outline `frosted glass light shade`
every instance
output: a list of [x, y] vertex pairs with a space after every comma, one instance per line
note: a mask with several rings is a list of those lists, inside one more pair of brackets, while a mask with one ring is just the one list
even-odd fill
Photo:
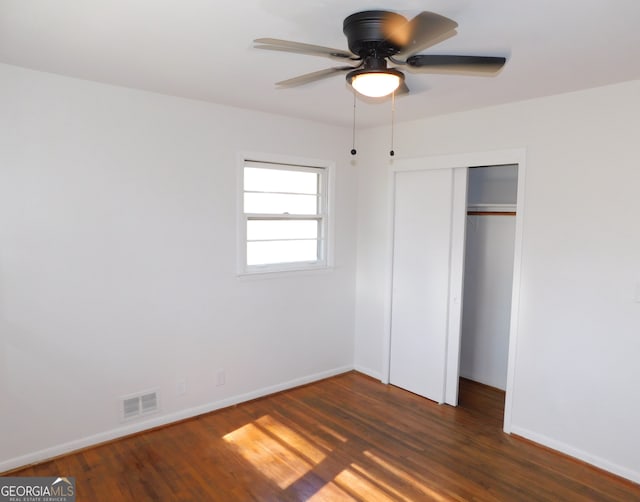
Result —
[[381, 97], [389, 95], [399, 87], [400, 83], [400, 76], [394, 73], [376, 72], [368, 73], [364, 72], [354, 76], [351, 82], [351, 84], [356, 91], [368, 97]]

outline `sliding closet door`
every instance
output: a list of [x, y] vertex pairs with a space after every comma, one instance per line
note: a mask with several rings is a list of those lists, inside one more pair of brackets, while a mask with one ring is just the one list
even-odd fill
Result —
[[[445, 375], [447, 364], [447, 337], [450, 330], [459, 330], [460, 284], [456, 285], [456, 281], [461, 282], [462, 247], [459, 251], [460, 259], [454, 257], [455, 269], [460, 269], [458, 274], [452, 274], [452, 233], [455, 229], [454, 184], [454, 169], [435, 169], [431, 170], [401, 171], [395, 173], [394, 232], [391, 326], [390, 383], [441, 403], [445, 401]], [[466, 170], [458, 170], [458, 178], [464, 182], [463, 192], [466, 193]]]

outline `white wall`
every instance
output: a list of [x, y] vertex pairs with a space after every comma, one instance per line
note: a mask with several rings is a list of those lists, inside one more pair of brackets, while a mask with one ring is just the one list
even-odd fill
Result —
[[[350, 133], [334, 127], [61, 77], [0, 65], [0, 368], [0, 471], [132, 431], [353, 368], [356, 172], [348, 160]], [[335, 269], [329, 273], [295, 275], [265, 280], [236, 278], [236, 155], [240, 150], [325, 159], [337, 163], [335, 222]], [[162, 414], [124, 426], [119, 421], [118, 396], [154, 388], [161, 390]], [[177, 381], [187, 379], [187, 395], [177, 394]], [[216, 373], [226, 370], [226, 385], [216, 386]]]
[[[634, 290], [640, 278], [640, 233], [638, 229], [640, 173], [637, 144], [640, 127], [640, 80], [612, 86], [396, 125], [396, 156], [414, 157], [520, 148], [527, 148], [527, 162], [520, 301], [512, 423], [512, 431], [581, 458], [640, 482], [640, 427], [640, 400], [638, 396], [640, 340], [640, 303], [634, 302]], [[356, 367], [383, 377], [383, 341], [387, 321], [390, 237], [388, 172], [390, 160], [384, 148], [388, 143], [388, 127], [361, 133], [361, 141], [370, 145], [359, 171], [358, 258], [356, 318]], [[402, 103], [400, 99], [396, 116], [402, 117]]]

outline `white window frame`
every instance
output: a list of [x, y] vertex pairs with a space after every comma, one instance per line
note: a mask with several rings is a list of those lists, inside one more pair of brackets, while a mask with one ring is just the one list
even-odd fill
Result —
[[[274, 276], [281, 274], [328, 270], [333, 266], [333, 213], [334, 173], [335, 167], [334, 163], [324, 160], [245, 152], [238, 155], [237, 198], [238, 229], [237, 256], [237, 272], [239, 276]], [[263, 218], [270, 219], [293, 220], [303, 218], [309, 218], [310, 216], [262, 214], [248, 214], [244, 212], [244, 170], [248, 163], [253, 167], [307, 171], [313, 170], [320, 174], [319, 183], [320, 210], [316, 217], [320, 222], [319, 257], [318, 261], [281, 263], [260, 265], [247, 265], [247, 224], [250, 219], [258, 219]]]

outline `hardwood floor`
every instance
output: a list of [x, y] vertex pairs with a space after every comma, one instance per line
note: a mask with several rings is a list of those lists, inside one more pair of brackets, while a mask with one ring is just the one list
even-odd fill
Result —
[[469, 381], [461, 380], [460, 407], [441, 406], [392, 386], [387, 386], [360, 374], [353, 372], [216, 412], [66, 456], [10, 474], [17, 476], [76, 476], [78, 501], [126, 500], [193, 501], [324, 501], [355, 500], [373, 502], [392, 500], [431, 501], [575, 501], [640, 501], [640, 486], [595, 469], [583, 463], [501, 432], [504, 393]]

